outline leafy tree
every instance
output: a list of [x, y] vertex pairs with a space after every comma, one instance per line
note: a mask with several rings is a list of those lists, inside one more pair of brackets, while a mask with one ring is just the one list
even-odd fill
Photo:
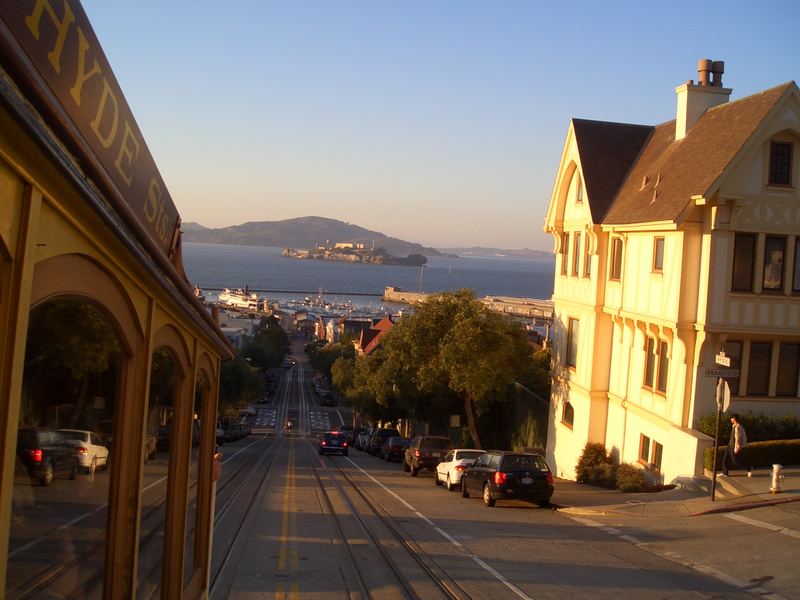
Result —
[[240, 354], [234, 360], [222, 362], [220, 385], [220, 411], [224, 412], [226, 406], [240, 407], [247, 402], [257, 401], [263, 395], [264, 385], [263, 379], [257, 368], [250, 365]]
[[241, 355], [250, 359], [252, 364], [264, 370], [280, 366], [289, 347], [289, 340], [279, 321], [273, 316], [261, 318], [259, 331], [254, 337], [242, 350]]
[[334, 363], [340, 358], [351, 360], [355, 360], [355, 351], [352, 340], [349, 336], [345, 336], [337, 342], [332, 344], [322, 345], [315, 343], [308, 344], [305, 349], [311, 365], [314, 369], [323, 374], [330, 380], [332, 380], [332, 368]]
[[531, 351], [524, 329], [503, 315], [491, 311], [478, 301], [469, 289], [432, 296], [411, 315], [404, 316], [384, 337], [381, 360], [371, 378], [380, 382], [384, 396], [377, 396], [378, 403], [386, 402], [391, 395], [387, 390], [393, 391], [395, 396], [413, 401], [412, 408], [430, 411], [433, 402], [434, 412], [449, 410], [454, 395], [461, 400], [472, 440], [476, 447], [481, 448], [477, 419], [495, 402], [501, 402], [510, 397], [509, 389], [523, 372], [530, 367]]

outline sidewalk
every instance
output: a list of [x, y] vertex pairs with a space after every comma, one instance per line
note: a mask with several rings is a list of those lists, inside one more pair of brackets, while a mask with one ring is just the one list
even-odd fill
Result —
[[694, 516], [743, 510], [782, 503], [800, 501], [800, 467], [788, 467], [783, 470], [784, 478], [781, 482], [781, 491], [774, 494], [770, 492], [771, 478], [771, 468], [754, 469], [750, 479], [744, 472], [732, 471], [730, 477], [718, 476], [714, 503], [711, 499], [711, 478], [700, 478], [688, 479], [672, 490], [653, 493], [625, 493], [560, 479], [556, 480], [553, 502], [557, 510], [568, 514], [583, 515], [598, 515], [625, 514], [633, 516]]

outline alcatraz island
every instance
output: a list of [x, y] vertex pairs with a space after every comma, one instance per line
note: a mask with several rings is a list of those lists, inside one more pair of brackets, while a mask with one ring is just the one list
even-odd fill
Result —
[[413, 253], [404, 257], [392, 256], [382, 247], [367, 248], [364, 243], [344, 242], [322, 244], [310, 249], [303, 249], [285, 248], [281, 255], [295, 258], [325, 260], [348, 262], [357, 262], [375, 264], [418, 266], [428, 263], [426, 255]]

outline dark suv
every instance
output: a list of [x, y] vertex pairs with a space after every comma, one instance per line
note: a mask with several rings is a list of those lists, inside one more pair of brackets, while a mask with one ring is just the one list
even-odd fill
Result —
[[449, 437], [441, 436], [418, 436], [413, 438], [408, 449], [406, 451], [403, 466], [404, 471], [410, 472], [411, 476], [417, 476], [420, 469], [424, 469], [433, 471], [447, 452], [453, 449], [452, 441]]
[[517, 499], [535, 502], [541, 506], [548, 506], [554, 490], [552, 473], [543, 457], [535, 453], [496, 451], [487, 451], [476, 459], [475, 463], [463, 473], [461, 481], [462, 496], [468, 498], [472, 493], [481, 495], [486, 506], [493, 507], [498, 499]]
[[56, 475], [64, 476], [70, 479], [75, 479], [77, 471], [78, 461], [75, 451], [75, 447], [69, 443], [61, 432], [48, 429], [19, 429], [17, 443], [17, 454], [26, 468], [30, 477], [44, 486], [50, 485]]
[[400, 436], [400, 434], [398, 430], [394, 428], [377, 428], [370, 436], [368, 440], [366, 449], [369, 454], [375, 456], [379, 454], [381, 448], [389, 437]]

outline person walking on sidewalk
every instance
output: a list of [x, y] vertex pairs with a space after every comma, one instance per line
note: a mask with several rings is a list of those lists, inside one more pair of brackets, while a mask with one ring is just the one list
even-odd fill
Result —
[[746, 466], [741, 462], [742, 456], [742, 451], [747, 443], [747, 438], [745, 430], [739, 421], [739, 415], [734, 413], [731, 417], [732, 428], [729, 443], [723, 460], [722, 467], [723, 475], [728, 476], [728, 459], [730, 458], [731, 463], [736, 467], [742, 470], [746, 470], [749, 478], [751, 474], [752, 467], [748, 465]]

